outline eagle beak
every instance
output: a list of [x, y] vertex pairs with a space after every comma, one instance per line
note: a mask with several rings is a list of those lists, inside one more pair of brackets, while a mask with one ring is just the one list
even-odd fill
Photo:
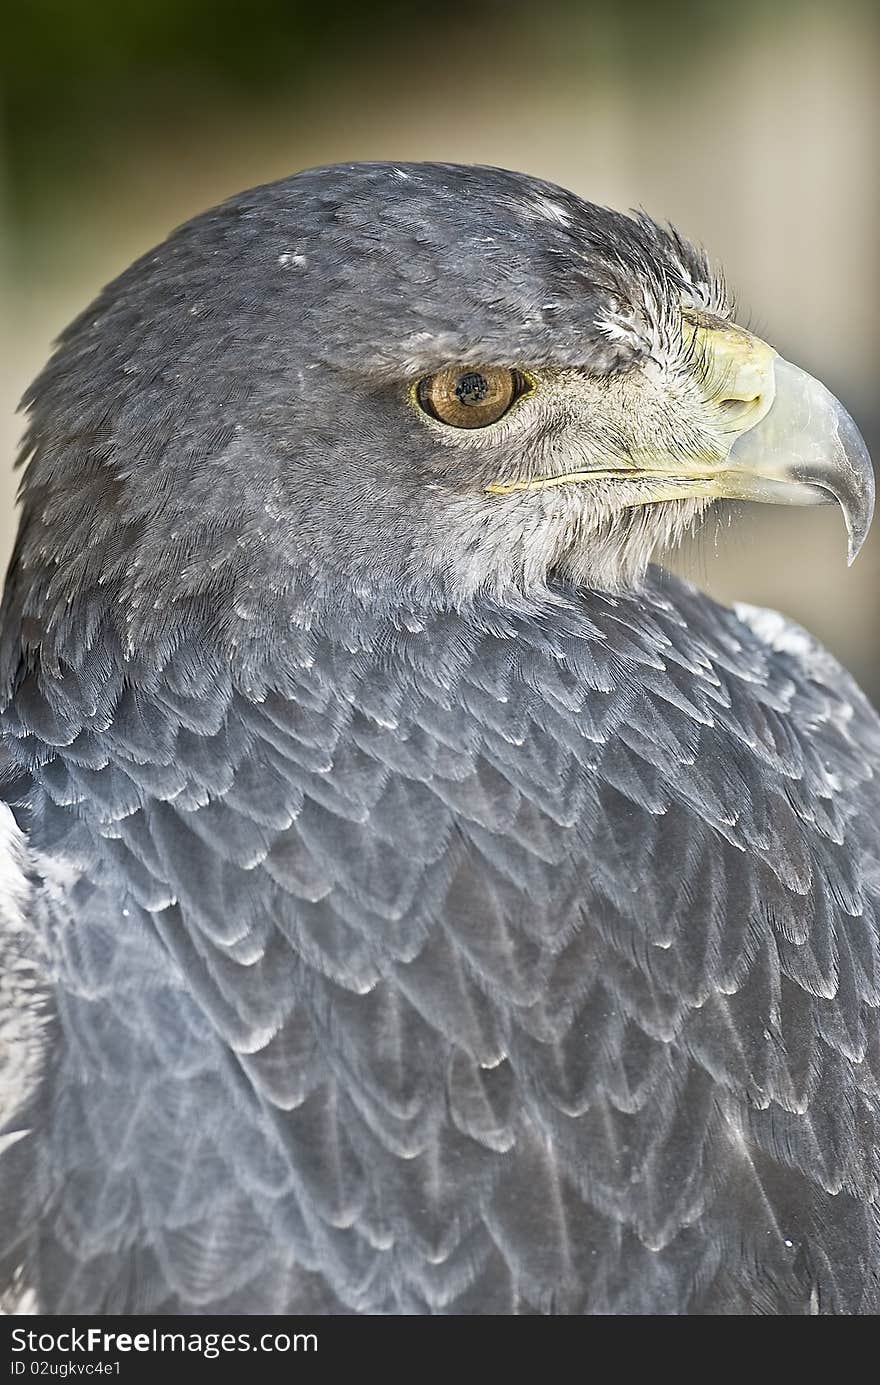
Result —
[[[837, 500], [843, 512], [849, 539], [849, 563], [855, 559], [871, 525], [874, 503], [874, 477], [870, 457], [860, 432], [843, 406], [819, 381], [778, 355], [755, 338], [749, 338], [751, 362], [744, 372], [735, 371], [720, 407], [736, 410], [738, 395], [746, 414], [739, 419], [731, 419], [733, 440], [726, 459], [710, 479], [705, 492], [719, 497], [809, 506]], [[761, 387], [747, 400], [741, 398], [755, 383]], [[704, 346], [711, 350], [710, 333], [706, 332]]]
[[837, 500], [843, 512], [849, 536], [849, 563], [853, 561], [866, 537], [873, 516], [874, 478], [868, 450], [855, 424], [838, 400], [817, 380], [779, 356], [771, 346], [737, 326], [699, 313], [684, 314], [684, 330], [698, 368], [703, 398], [699, 411], [708, 442], [701, 454], [690, 457], [646, 449], [629, 452], [626, 460], [605, 462], [580, 470], [493, 483], [485, 489], [496, 495], [602, 482], [625, 486], [622, 503], [626, 508], [693, 497], [724, 498], [809, 506]]

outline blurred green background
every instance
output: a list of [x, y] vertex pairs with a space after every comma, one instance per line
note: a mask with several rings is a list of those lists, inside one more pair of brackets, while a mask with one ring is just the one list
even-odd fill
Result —
[[[317, 163], [364, 158], [433, 158], [502, 164], [556, 180], [590, 199], [624, 208], [640, 205], [704, 243], [727, 270], [746, 322], [833, 388], [856, 416], [876, 457], [880, 451], [880, 408], [877, 395], [880, 76], [880, 6], [855, 0], [816, 0], [595, 4], [587, 0], [429, 5], [167, 0], [31, 0], [12, 9], [4, 20], [0, 141], [0, 347], [3, 353], [0, 404], [0, 555], [5, 562], [14, 527], [12, 462], [21, 425], [14, 406], [58, 332], [104, 283], [175, 224], [235, 191]], [[842, 521], [833, 509], [803, 512], [751, 506], [718, 532], [712, 524], [682, 561], [689, 575], [720, 598], [774, 605], [807, 625], [849, 665], [876, 698], [880, 693], [880, 646], [875, 597], [880, 569], [880, 532], [848, 572]]]

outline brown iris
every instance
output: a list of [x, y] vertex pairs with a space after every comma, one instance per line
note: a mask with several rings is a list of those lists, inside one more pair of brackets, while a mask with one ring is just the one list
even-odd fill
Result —
[[455, 428], [480, 428], [495, 422], [505, 414], [517, 397], [530, 388], [530, 382], [519, 372], [509, 368], [489, 366], [450, 366], [420, 380], [416, 387], [416, 397], [421, 408], [437, 420]]

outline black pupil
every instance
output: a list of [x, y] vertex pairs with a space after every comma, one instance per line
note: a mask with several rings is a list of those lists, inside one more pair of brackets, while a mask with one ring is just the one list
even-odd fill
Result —
[[468, 372], [460, 376], [455, 388], [455, 393], [461, 404], [466, 405], [480, 404], [485, 401], [489, 391], [489, 384], [485, 377], [477, 372]]

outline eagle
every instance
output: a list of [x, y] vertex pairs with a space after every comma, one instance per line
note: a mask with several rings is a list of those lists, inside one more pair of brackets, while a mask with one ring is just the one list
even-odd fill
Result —
[[240, 195], [187, 223], [122, 274], [69, 326], [28, 395], [19, 535], [6, 582], [0, 648], [0, 1279], [7, 1311], [55, 1314], [728, 1315], [872, 1314], [880, 1311], [880, 721], [852, 679], [807, 633], [771, 611], [721, 605], [653, 565], [724, 499], [841, 506], [853, 558], [871, 523], [874, 477], [856, 425], [830, 392], [736, 322], [721, 276], [675, 228], [598, 207], [533, 176], [450, 164], [355, 163], [311, 170]]

